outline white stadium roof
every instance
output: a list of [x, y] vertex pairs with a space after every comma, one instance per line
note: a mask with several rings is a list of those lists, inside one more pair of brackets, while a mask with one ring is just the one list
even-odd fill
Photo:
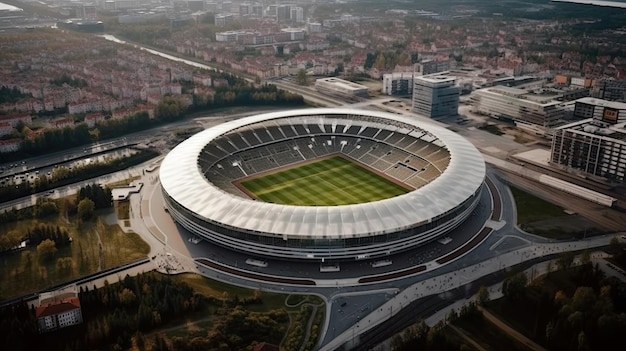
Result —
[[[454, 209], [471, 196], [481, 187], [485, 176], [485, 163], [479, 151], [464, 138], [444, 128], [412, 118], [381, 112], [342, 108], [326, 108], [322, 109], [305, 109], [267, 113], [239, 119], [221, 124], [194, 135], [177, 146], [164, 158], [160, 170], [160, 181], [165, 192], [179, 204], [203, 218], [229, 227], [240, 228], [247, 231], [269, 233], [286, 238], [318, 238], [333, 239], [370, 236], [394, 232], [427, 222]], [[208, 143], [229, 131], [251, 124], [274, 119], [313, 115], [336, 115], [369, 116], [401, 122], [427, 131], [442, 141], [452, 156], [449, 165], [440, 176], [424, 186], [405, 194], [375, 202], [338, 206], [294, 206], [262, 202], [227, 193], [207, 180], [198, 165], [198, 156]]]

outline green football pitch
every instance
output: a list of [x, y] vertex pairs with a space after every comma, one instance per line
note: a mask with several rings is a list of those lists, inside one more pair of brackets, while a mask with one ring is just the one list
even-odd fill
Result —
[[362, 203], [385, 199], [406, 193], [412, 190], [393, 182], [343, 157], [335, 156], [273, 173], [242, 181], [241, 185], [257, 198], [267, 202], [290, 205], [307, 206], [333, 206]]

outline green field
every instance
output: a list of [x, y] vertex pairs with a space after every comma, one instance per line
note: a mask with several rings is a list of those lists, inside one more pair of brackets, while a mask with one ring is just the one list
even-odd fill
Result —
[[266, 202], [302, 206], [334, 206], [369, 202], [388, 198], [407, 193], [409, 189], [393, 182], [351, 161], [341, 157], [335, 156], [270, 174], [243, 181], [239, 183], [255, 197]]

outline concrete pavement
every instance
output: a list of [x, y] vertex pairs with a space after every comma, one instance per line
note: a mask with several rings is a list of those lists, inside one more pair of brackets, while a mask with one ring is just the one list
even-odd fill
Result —
[[[347, 343], [354, 338], [390, 318], [401, 309], [416, 300], [426, 296], [440, 294], [471, 282], [490, 274], [539, 257], [573, 251], [590, 249], [608, 245], [613, 237], [619, 237], [620, 233], [612, 235], [606, 235], [582, 241], [551, 243], [533, 243], [521, 248], [464, 268], [416, 283], [399, 293], [380, 307], [364, 317], [350, 329], [344, 332], [322, 347], [319, 351], [332, 351]], [[529, 278], [547, 272], [549, 264], [545, 262], [534, 266], [528, 273]], [[449, 309], [436, 315], [430, 322], [443, 318], [449, 313]], [[601, 258], [603, 254], [595, 253], [593, 259]], [[463, 304], [465, 302], [459, 302], [456, 307]], [[551, 267], [555, 267], [555, 261]]]

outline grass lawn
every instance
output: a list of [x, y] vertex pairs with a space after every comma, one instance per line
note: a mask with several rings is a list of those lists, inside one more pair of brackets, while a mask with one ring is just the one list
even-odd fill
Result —
[[[115, 267], [145, 257], [149, 251], [149, 246], [135, 233], [125, 234], [117, 224], [108, 226], [101, 217], [89, 222], [82, 222], [70, 217], [68, 222], [61, 216], [54, 216], [38, 220], [24, 220], [16, 222], [0, 224], [0, 233], [15, 231], [25, 234], [29, 229], [37, 225], [42, 224], [61, 227], [68, 231], [73, 241], [69, 246], [59, 248], [51, 261], [40, 261], [35, 247], [30, 246], [23, 250], [7, 253], [0, 256], [0, 282], [0, 299], [6, 299], [34, 292], [104, 269]], [[68, 270], [57, 269], [57, 259], [66, 257], [72, 258], [72, 267]], [[100, 215], [111, 215], [109, 211]]]
[[519, 225], [529, 224], [533, 222], [559, 217], [566, 216], [563, 208], [559, 206], [546, 201], [524, 191], [514, 187], [509, 187], [512, 193], [517, 207], [517, 221]]
[[[289, 295], [260, 291], [228, 284], [218, 281], [209, 279], [200, 275], [191, 273], [184, 273], [172, 277], [173, 279], [182, 281], [188, 284], [197, 292], [208, 297], [214, 297], [219, 299], [230, 298], [237, 296], [241, 299], [253, 297], [255, 294], [259, 294], [264, 303], [260, 305], [249, 305], [245, 307], [251, 311], [262, 312], [281, 308], [290, 309], [285, 305], [285, 301], [292, 303], [301, 299], [315, 304], [323, 301], [315, 296], [305, 295], [301, 298], [290, 298]], [[298, 309], [297, 305], [294, 309]]]
[[514, 197], [516, 203], [518, 220], [518, 225], [525, 231], [548, 238], [560, 240], [566, 239], [570, 239], [574, 237], [582, 238], [586, 236], [591, 236], [604, 234], [608, 231], [599, 224], [595, 223], [577, 214], [566, 214], [563, 208], [559, 206], [546, 201], [515, 187], [510, 187], [511, 191]]
[[336, 156], [273, 173], [242, 181], [241, 185], [256, 197], [267, 202], [290, 205], [307, 206], [335, 206], [362, 203], [385, 199], [406, 193], [410, 190], [365, 168], [358, 164], [342, 157]]

